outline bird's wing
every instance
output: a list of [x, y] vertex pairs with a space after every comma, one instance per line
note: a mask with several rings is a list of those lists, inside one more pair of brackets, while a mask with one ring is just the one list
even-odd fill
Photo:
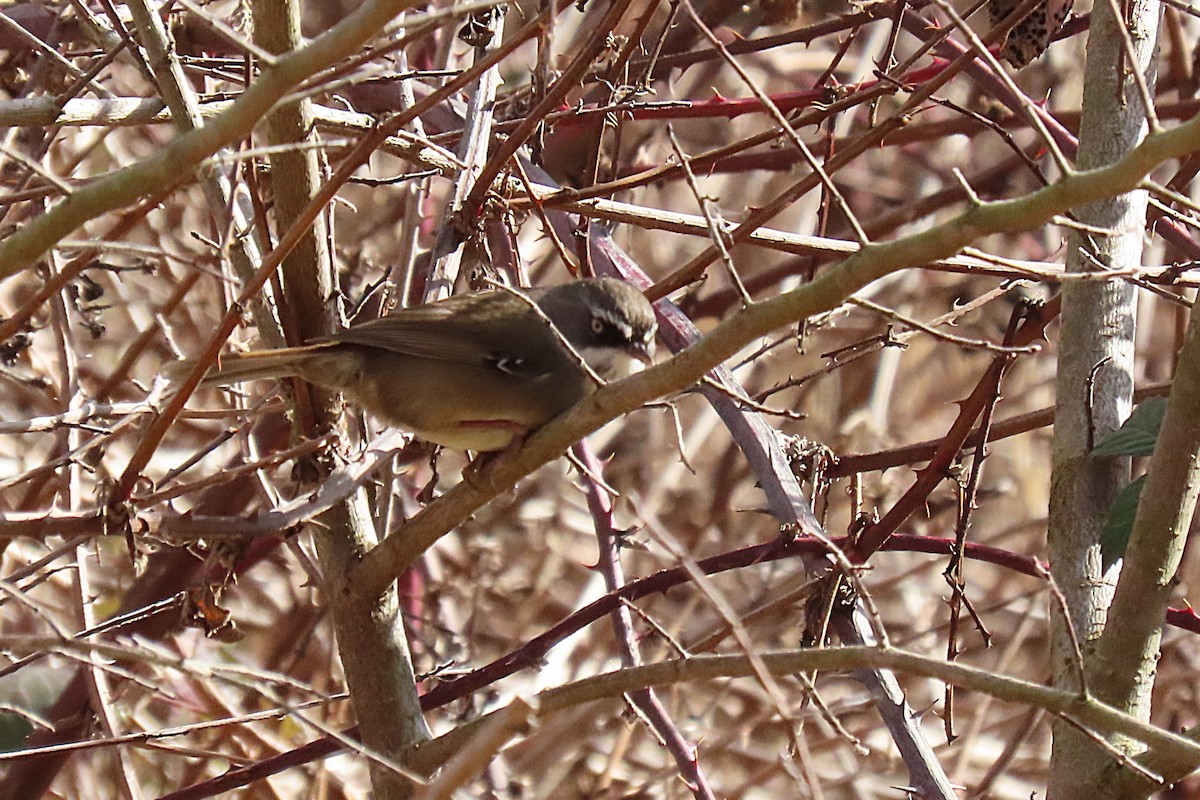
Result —
[[553, 366], [548, 359], [531, 357], [530, 353], [545, 353], [546, 344], [557, 346], [552, 333], [533, 309], [527, 307], [521, 299], [500, 291], [457, 296], [424, 306], [398, 310], [387, 316], [356, 325], [331, 336], [330, 341], [376, 348], [418, 357], [480, 366], [523, 377], [535, 377], [549, 371]]

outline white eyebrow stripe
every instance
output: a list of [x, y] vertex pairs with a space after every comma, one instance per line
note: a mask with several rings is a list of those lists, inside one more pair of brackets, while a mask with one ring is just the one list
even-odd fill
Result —
[[603, 309], [595, 311], [595, 316], [599, 317], [620, 331], [624, 338], [628, 339], [632, 338], [633, 334], [632, 326], [627, 319], [613, 315], [608, 309]]

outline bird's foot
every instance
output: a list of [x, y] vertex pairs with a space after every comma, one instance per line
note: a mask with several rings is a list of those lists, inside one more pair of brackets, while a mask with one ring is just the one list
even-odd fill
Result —
[[525, 439], [524, 435], [514, 435], [511, 441], [501, 450], [478, 453], [472, 461], [463, 469], [462, 476], [464, 481], [477, 490], [497, 495], [507, 487], [497, 485], [494, 479], [494, 473], [497, 467], [506, 461], [522, 447]]

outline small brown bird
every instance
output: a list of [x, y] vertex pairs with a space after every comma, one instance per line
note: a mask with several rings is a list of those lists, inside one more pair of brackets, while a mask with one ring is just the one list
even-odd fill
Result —
[[656, 324], [653, 309], [642, 293], [629, 284], [612, 278], [599, 278], [525, 291], [525, 298], [503, 288], [465, 295], [397, 312], [353, 327], [312, 345], [228, 356], [203, 379], [206, 384], [226, 385], [250, 380], [296, 376], [327, 389], [343, 392], [361, 407], [422, 439], [451, 448], [478, 451], [497, 451], [566, 410], [599, 386], [579, 361], [580, 357], [604, 381], [617, 380], [652, 362]]

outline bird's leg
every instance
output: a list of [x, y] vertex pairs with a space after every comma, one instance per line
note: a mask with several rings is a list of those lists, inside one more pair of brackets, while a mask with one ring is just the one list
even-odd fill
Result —
[[490, 473], [494, 470], [496, 464], [501, 463], [521, 449], [525, 441], [526, 433], [514, 434], [509, 443], [502, 450], [477, 453], [462, 471], [463, 480], [477, 490], [498, 494], [500, 490], [492, 481]]
[[435, 445], [429, 455], [429, 465], [431, 473], [431, 477], [424, 487], [417, 493], [416, 498], [419, 503], [426, 505], [434, 499], [434, 493], [440, 478], [438, 470], [438, 459], [441, 452], [441, 448]]

